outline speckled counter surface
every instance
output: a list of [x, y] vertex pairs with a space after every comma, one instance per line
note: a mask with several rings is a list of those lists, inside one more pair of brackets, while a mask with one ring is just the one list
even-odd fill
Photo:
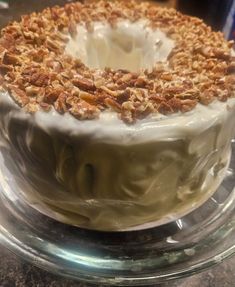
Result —
[[[0, 287], [91, 287], [95, 285], [84, 284], [61, 278], [57, 276], [49, 274], [45, 271], [39, 269], [23, 261], [2, 247], [0, 247]], [[155, 287], [225, 287], [235, 287], [235, 256], [212, 269], [197, 275], [192, 276], [192, 277], [162, 285], [155, 285]]]
[[[38, 269], [18, 258], [3, 247], [0, 246], [0, 287], [76, 287], [85, 287], [92, 286], [81, 283], [67, 280]], [[164, 287], [235, 287], [235, 257], [233, 257], [213, 269], [186, 279], [162, 285]], [[4, 26], [9, 21], [19, 18], [20, 15], [34, 11], [38, 11], [47, 6], [55, 4], [61, 4], [67, 2], [64, 0], [11, 0], [3, 2], [10, 4], [8, 9], [2, 9], [0, 4], [0, 26]]]

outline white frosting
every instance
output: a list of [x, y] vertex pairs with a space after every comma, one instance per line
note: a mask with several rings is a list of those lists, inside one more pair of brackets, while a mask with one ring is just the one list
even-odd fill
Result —
[[[89, 135], [95, 139], [104, 142], [111, 143], [128, 144], [149, 142], [157, 140], [172, 141], [179, 139], [186, 139], [191, 136], [199, 134], [218, 124], [222, 124], [226, 122], [227, 118], [235, 109], [235, 98], [231, 98], [226, 102], [215, 101], [207, 106], [199, 104], [192, 111], [185, 113], [176, 113], [168, 116], [157, 114], [151, 116], [132, 125], [128, 125], [118, 118], [117, 113], [113, 112], [105, 112], [101, 113], [100, 118], [95, 120], [79, 121], [68, 113], [62, 115], [53, 110], [49, 112], [40, 111], [36, 112], [34, 116], [26, 114], [18, 107], [7, 93], [3, 93], [0, 98], [0, 102], [11, 105], [15, 110], [13, 117], [28, 117], [38, 125], [42, 129], [49, 133], [52, 130], [59, 130], [64, 133], [75, 136], [78, 135]], [[15, 113], [17, 109], [19, 112]]]
[[99, 119], [88, 121], [79, 121], [69, 114], [66, 114], [62, 116], [54, 111], [48, 112], [50, 113], [40, 112], [36, 113], [35, 117], [36, 123], [44, 129], [54, 127], [57, 129], [64, 130], [64, 132], [74, 134], [90, 134], [95, 138], [103, 141], [115, 143], [116, 142], [126, 144], [130, 144], [134, 142], [139, 143], [141, 142], [158, 140], [171, 141], [184, 138], [191, 135], [200, 133], [217, 124], [220, 124], [224, 122], [228, 115], [230, 110], [235, 108], [235, 99], [233, 98], [224, 103], [216, 101], [208, 106], [198, 104], [195, 109], [187, 113], [179, 113], [166, 116], [158, 114], [137, 122], [136, 124], [128, 126], [122, 120], [118, 119], [117, 114], [112, 112], [106, 112], [102, 113]]
[[94, 32], [88, 32], [85, 26], [79, 25], [77, 27], [77, 33], [76, 37], [72, 37], [71, 36], [66, 48], [66, 53], [76, 58], [78, 58], [90, 68], [97, 68], [104, 69], [106, 66], [114, 69], [126, 69], [132, 71], [138, 71], [141, 69], [147, 69], [151, 70], [154, 65], [157, 61], [165, 61], [168, 55], [174, 47], [174, 41], [167, 37], [166, 34], [158, 29], [154, 30], [149, 27], [147, 20], [143, 20], [133, 23], [128, 20], [124, 20], [117, 23], [117, 26], [114, 30], [108, 23], [96, 22], [94, 24]]

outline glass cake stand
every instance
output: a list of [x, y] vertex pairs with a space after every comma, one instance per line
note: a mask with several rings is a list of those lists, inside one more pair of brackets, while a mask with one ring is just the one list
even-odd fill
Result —
[[[75, 279], [99, 284], [116, 285], [143, 285], [160, 283], [194, 274], [221, 262], [235, 253], [235, 156], [233, 156], [226, 177], [220, 187], [212, 197], [199, 208], [187, 215], [173, 222], [157, 227], [140, 231], [122, 232], [101, 232], [85, 230], [60, 223], [40, 213], [25, 203], [19, 195], [19, 189], [12, 176], [11, 158], [6, 150], [2, 150], [0, 156], [0, 242], [6, 247], [26, 260], [47, 271]], [[232, 141], [233, 155], [235, 155], [235, 141]]]

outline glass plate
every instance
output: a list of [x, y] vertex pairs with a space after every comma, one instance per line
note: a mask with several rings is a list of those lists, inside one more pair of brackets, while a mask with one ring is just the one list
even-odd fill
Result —
[[[0, 242], [15, 253], [39, 267], [54, 273], [75, 279], [96, 283], [112, 285], [145, 285], [165, 282], [173, 279], [185, 277], [201, 271], [218, 263], [235, 253], [235, 191], [234, 187], [235, 177], [235, 156], [233, 156], [225, 179], [220, 187], [216, 192], [206, 203], [196, 210], [174, 222], [154, 228], [140, 231], [122, 232], [116, 232], [110, 233], [85, 230], [60, 223], [40, 213], [26, 204], [19, 194], [21, 193], [12, 176], [12, 167], [8, 169], [5, 164], [7, 161], [9, 167], [12, 161], [8, 151], [2, 149], [0, 156]], [[232, 141], [233, 155], [235, 155], [235, 141]]]

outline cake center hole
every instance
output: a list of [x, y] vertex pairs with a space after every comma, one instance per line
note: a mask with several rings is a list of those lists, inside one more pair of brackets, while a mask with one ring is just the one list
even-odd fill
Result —
[[95, 22], [93, 31], [88, 31], [84, 25], [77, 25], [77, 36], [71, 37], [66, 47], [66, 53], [79, 59], [90, 68], [94, 68], [103, 69], [107, 67], [117, 70], [118, 69], [124, 69], [133, 72], [138, 72], [142, 69], [152, 70], [156, 62], [161, 61], [165, 61], [174, 46], [174, 41], [167, 37], [165, 33], [159, 30], [153, 30], [148, 26], [146, 21], [140, 21], [133, 23], [129, 21], [120, 21], [114, 29], [107, 23]]

